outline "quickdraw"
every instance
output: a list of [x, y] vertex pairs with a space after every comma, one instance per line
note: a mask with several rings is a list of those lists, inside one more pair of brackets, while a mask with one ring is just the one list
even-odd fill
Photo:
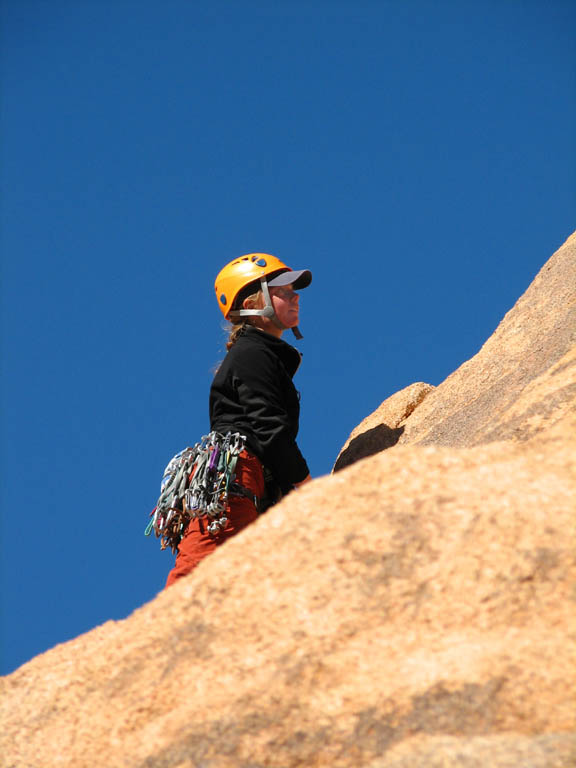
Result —
[[198, 518], [207, 518], [207, 532], [214, 537], [224, 529], [228, 521], [226, 517], [226, 506], [229, 495], [244, 495], [258, 501], [248, 490], [235, 483], [235, 470], [238, 458], [245, 445], [245, 435], [229, 432], [225, 435], [216, 432], [212, 432], [191, 448], [186, 448], [171, 459], [164, 472], [161, 484], [161, 493], [156, 506], [150, 515], [151, 519], [145, 530], [146, 537], [154, 532], [156, 537], [161, 539], [161, 551], [170, 546], [173, 553], [177, 552], [181, 540], [191, 520]]

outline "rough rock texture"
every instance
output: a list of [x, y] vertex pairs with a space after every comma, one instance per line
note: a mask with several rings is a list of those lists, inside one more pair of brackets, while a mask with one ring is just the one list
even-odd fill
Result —
[[338, 471], [361, 459], [396, 445], [404, 431], [404, 424], [408, 418], [434, 388], [430, 385], [422, 382], [417, 382], [396, 393], [381, 404], [378, 409], [368, 416], [354, 429], [341, 451], [334, 466], [334, 471]]
[[562, 418], [567, 409], [574, 409], [576, 390], [576, 232], [548, 261], [525, 293], [507, 314], [494, 333], [475, 356], [444, 381], [408, 419], [399, 443], [469, 446], [500, 440], [526, 440]]
[[[557, 395], [568, 386], [569, 351], [548, 334], [546, 360], [519, 379], [513, 365], [483, 356], [484, 371], [503, 371], [482, 385], [473, 398], [469, 374], [467, 398], [451, 383], [432, 392], [406, 417], [416, 391], [400, 393], [378, 416], [391, 430], [399, 413], [413, 427], [415, 438], [427, 442], [434, 427], [417, 415], [445, 387], [459, 403], [438, 400], [437, 413], [459, 425], [449, 440], [459, 445], [465, 432], [471, 447], [398, 444], [301, 488], [201, 564], [197, 571], [121, 622], [111, 622], [40, 656], [0, 681], [0, 765], [12, 768], [92, 767], [96, 765], [132, 768], [283, 768], [325, 766], [355, 768], [566, 768], [576, 765], [576, 545], [575, 524], [576, 444], [573, 402]], [[526, 313], [551, 293], [542, 273]], [[494, 387], [494, 397], [485, 398], [486, 422], [482, 430], [477, 410], [483, 387]], [[483, 443], [477, 437], [490, 428], [502, 431]], [[500, 344], [493, 344], [495, 358], [504, 354]], [[466, 401], [473, 411], [469, 422], [464, 416]], [[506, 395], [505, 375], [515, 394]], [[519, 316], [518, 328], [533, 328]]]
[[451, 446], [471, 446], [498, 440], [526, 440], [562, 418], [567, 410], [573, 409], [576, 393], [576, 232], [548, 261], [525, 293], [507, 314], [494, 333], [475, 356], [464, 364], [435, 389], [424, 383], [414, 384], [387, 399], [353, 431], [333, 467], [337, 471], [359, 459], [398, 444], [431, 444]]

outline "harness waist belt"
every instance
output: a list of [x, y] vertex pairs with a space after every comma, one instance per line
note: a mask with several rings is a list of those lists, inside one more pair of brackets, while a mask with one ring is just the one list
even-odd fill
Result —
[[251, 499], [255, 505], [260, 514], [261, 499], [249, 489], [243, 486], [236, 482], [232, 482], [229, 487], [229, 493], [232, 495], [240, 496]]

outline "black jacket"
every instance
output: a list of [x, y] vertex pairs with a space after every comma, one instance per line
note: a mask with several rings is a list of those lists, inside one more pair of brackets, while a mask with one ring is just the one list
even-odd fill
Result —
[[283, 493], [287, 493], [295, 483], [302, 481], [310, 472], [296, 442], [299, 425], [299, 396], [292, 379], [302, 361], [299, 351], [281, 339], [247, 325], [217, 370], [210, 392], [210, 415], [211, 429], [219, 432], [236, 431], [246, 435], [248, 448], [270, 471]]

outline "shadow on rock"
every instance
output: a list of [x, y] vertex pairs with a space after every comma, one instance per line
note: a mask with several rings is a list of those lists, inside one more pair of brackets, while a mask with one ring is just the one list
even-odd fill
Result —
[[334, 473], [354, 463], [359, 460], [380, 452], [395, 445], [399, 440], [404, 431], [404, 427], [391, 428], [384, 424], [380, 424], [373, 428], [352, 439], [347, 447], [339, 456], [333, 468]]

